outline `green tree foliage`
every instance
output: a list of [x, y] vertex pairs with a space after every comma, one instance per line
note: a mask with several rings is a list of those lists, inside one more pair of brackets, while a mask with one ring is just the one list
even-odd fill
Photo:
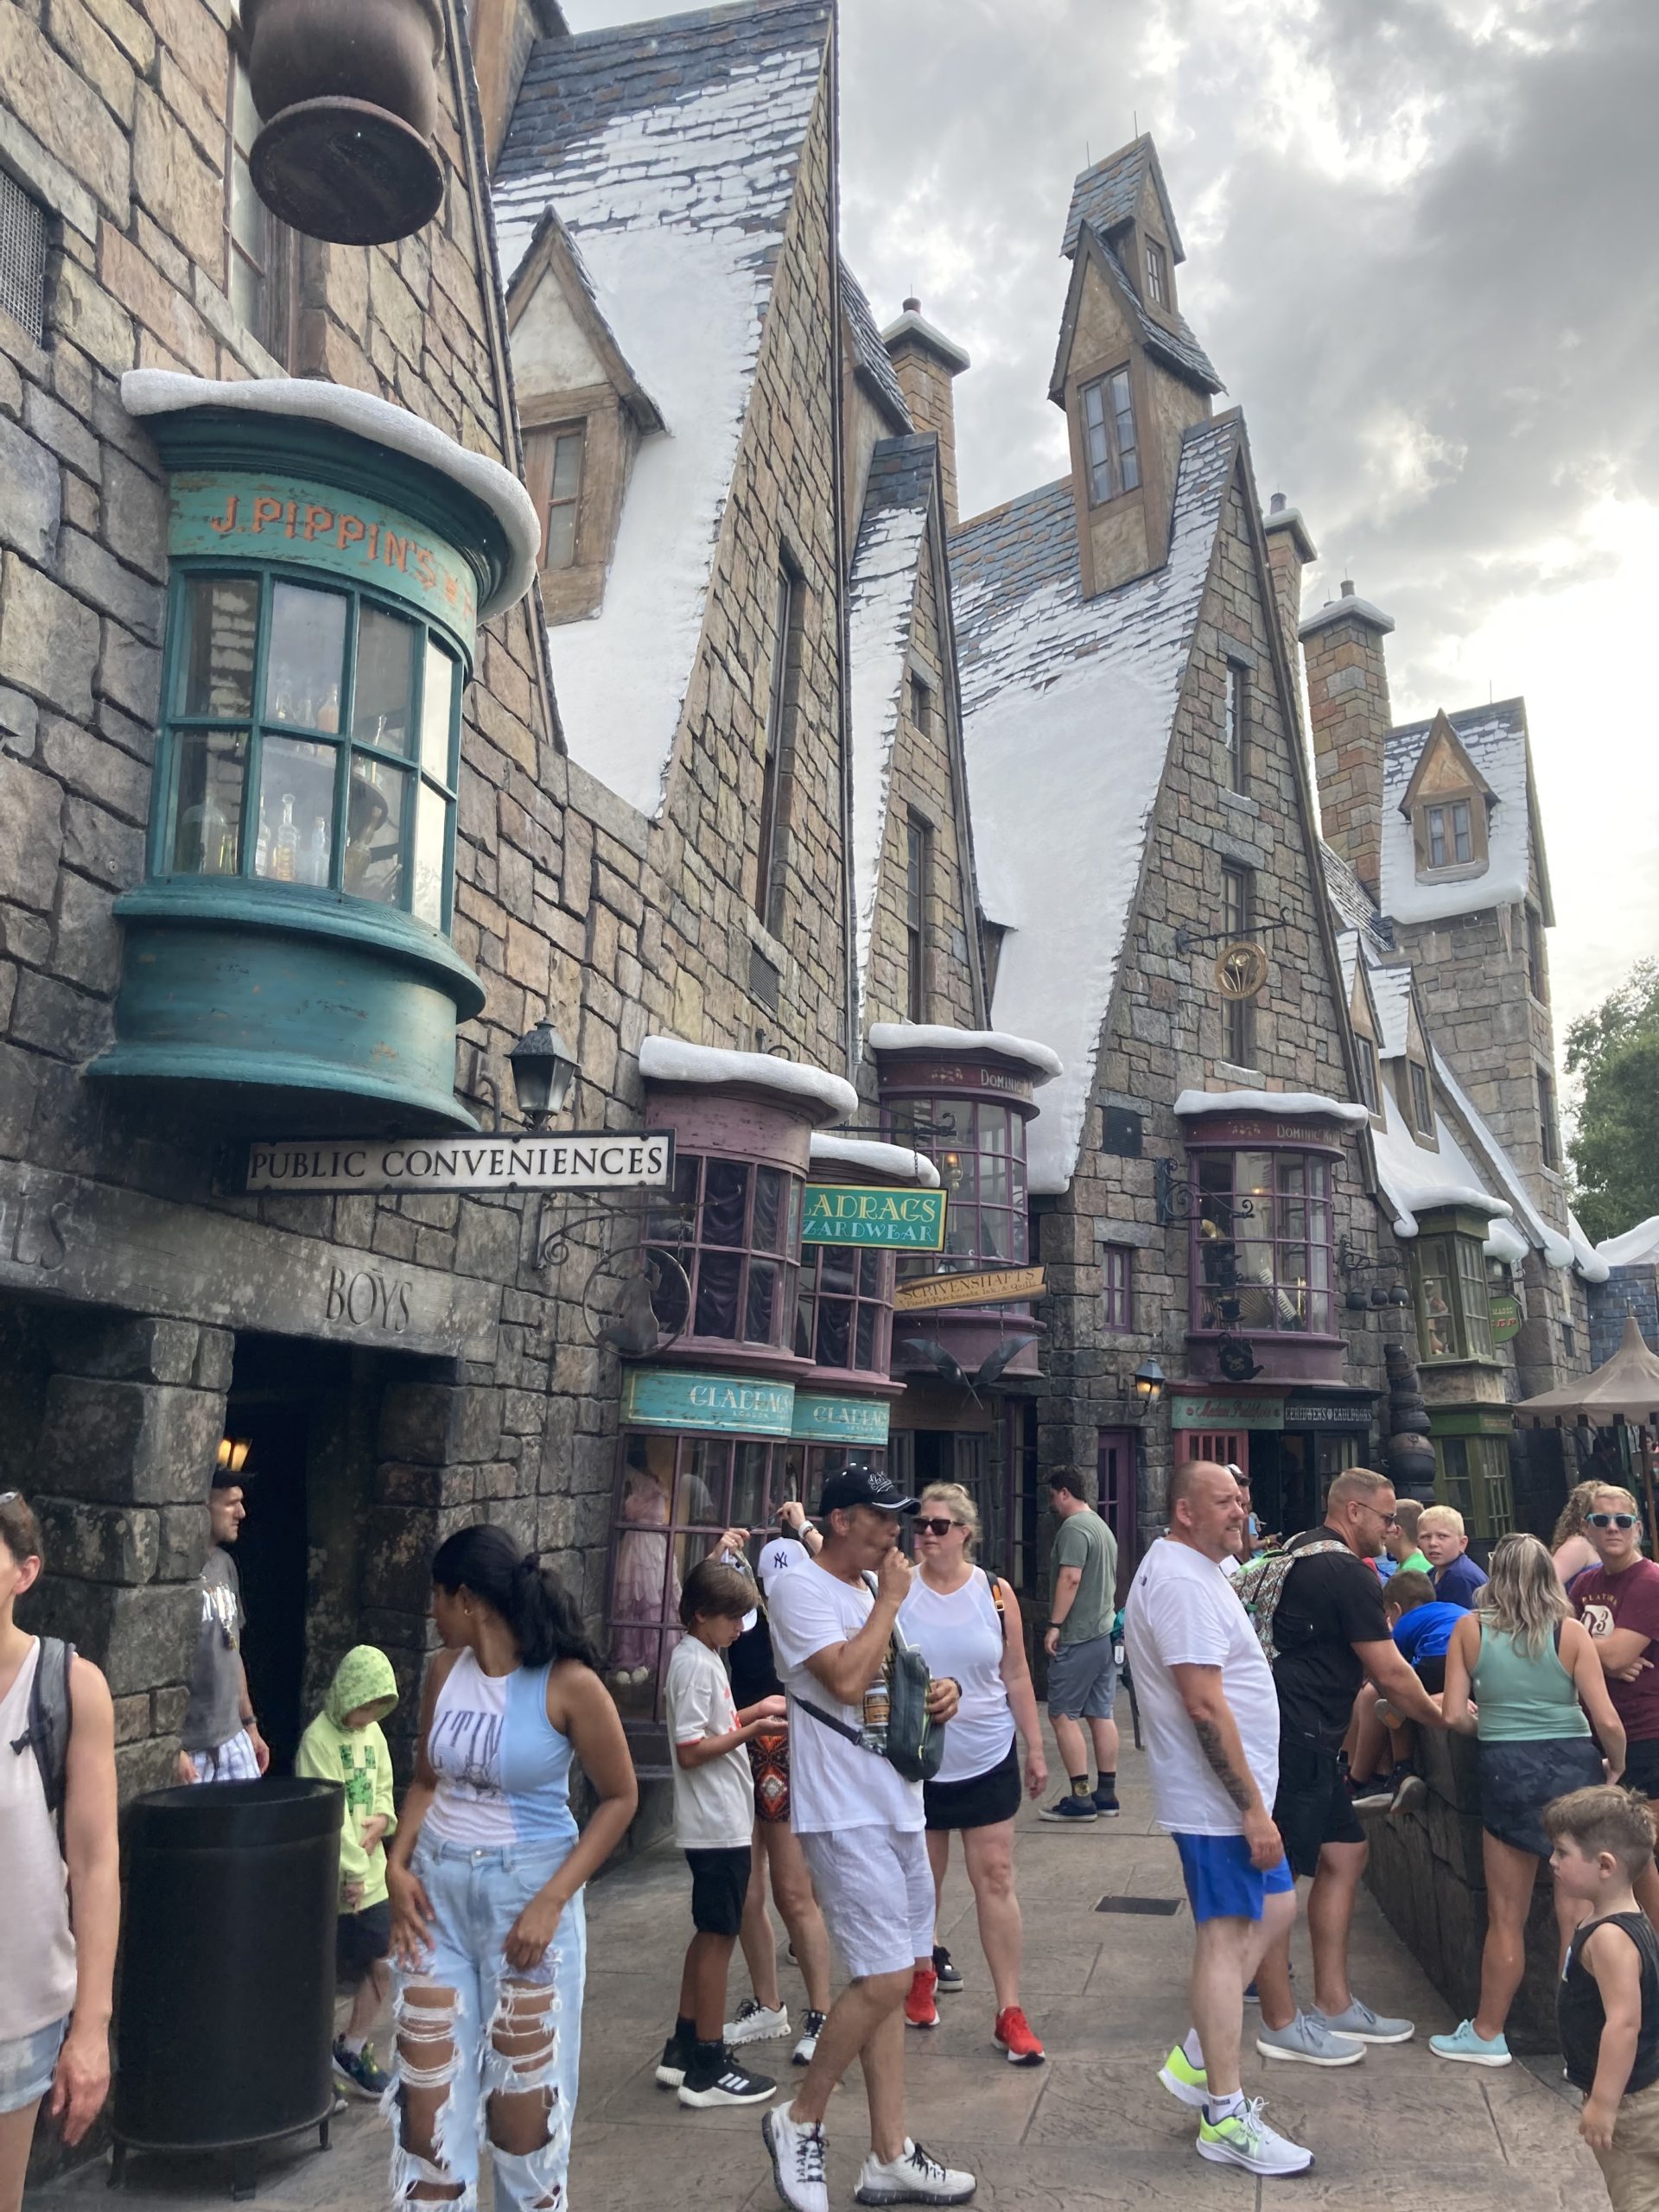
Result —
[[1566, 1041], [1566, 1071], [1582, 1084], [1578, 1128], [1568, 1147], [1574, 1171], [1574, 1207], [1592, 1242], [1617, 1236], [1659, 1211], [1659, 959], [1638, 962], [1622, 987], [1569, 1028]]

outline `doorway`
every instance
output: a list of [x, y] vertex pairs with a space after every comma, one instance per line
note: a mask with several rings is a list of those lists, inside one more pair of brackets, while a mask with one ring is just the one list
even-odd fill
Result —
[[1117, 1549], [1117, 1573], [1115, 1604], [1122, 1605], [1140, 1555], [1139, 1508], [1135, 1433], [1129, 1428], [1097, 1430], [1097, 1510], [1113, 1532]]

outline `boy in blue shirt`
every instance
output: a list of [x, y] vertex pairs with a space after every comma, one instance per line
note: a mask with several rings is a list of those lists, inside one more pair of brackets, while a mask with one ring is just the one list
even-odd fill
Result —
[[[1369, 1687], [1363, 1688], [1357, 1704], [1350, 1786], [1356, 1809], [1401, 1811], [1422, 1800], [1427, 1786], [1409, 1769], [1415, 1738], [1409, 1723], [1386, 1724], [1376, 1715], [1376, 1698]], [[1394, 1642], [1432, 1695], [1444, 1688], [1445, 1653], [1465, 1608], [1438, 1599], [1430, 1577], [1402, 1567], [1384, 1586], [1383, 1603]], [[1387, 1743], [1393, 1770], [1382, 1777], [1374, 1772]]]
[[1452, 1507], [1436, 1504], [1424, 1510], [1419, 1524], [1419, 1541], [1433, 1567], [1436, 1597], [1465, 1610], [1471, 1609], [1488, 1579], [1484, 1570], [1467, 1555], [1467, 1538], [1461, 1514]]

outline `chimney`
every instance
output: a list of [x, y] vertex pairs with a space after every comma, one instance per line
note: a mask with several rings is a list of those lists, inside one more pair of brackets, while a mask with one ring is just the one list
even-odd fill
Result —
[[1296, 680], [1299, 668], [1298, 639], [1301, 617], [1301, 569], [1317, 559], [1317, 551], [1298, 509], [1288, 505], [1284, 493], [1272, 493], [1269, 512], [1263, 519], [1270, 567], [1273, 592], [1287, 665], [1291, 672], [1296, 713], [1300, 717], [1300, 691]]
[[467, 11], [467, 34], [473, 53], [488, 163], [493, 172], [505, 136], [530, 54], [538, 39], [564, 39], [570, 35], [559, 0], [474, 0]]
[[1300, 623], [1315, 766], [1324, 840], [1344, 858], [1379, 904], [1384, 746], [1391, 719], [1382, 639], [1395, 626], [1392, 618], [1356, 594], [1352, 580], [1343, 580], [1339, 597]]
[[938, 441], [947, 530], [954, 531], [959, 523], [952, 387], [954, 378], [970, 365], [969, 355], [921, 317], [918, 298], [906, 298], [900, 318], [881, 334], [914, 426], [920, 434], [932, 433]]

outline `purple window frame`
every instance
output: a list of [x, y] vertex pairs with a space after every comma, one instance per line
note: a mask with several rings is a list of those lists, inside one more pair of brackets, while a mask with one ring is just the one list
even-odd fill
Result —
[[1126, 1332], [1133, 1329], [1133, 1246], [1109, 1243], [1103, 1247], [1103, 1285], [1104, 1302], [1104, 1326], [1109, 1332]]
[[1193, 1151], [1190, 1162], [1196, 1198], [1190, 1232], [1191, 1331], [1195, 1335], [1286, 1333], [1327, 1340], [1334, 1336], [1335, 1296], [1332, 1289], [1335, 1160], [1331, 1154], [1301, 1147], [1240, 1141]]
[[684, 1343], [741, 1345], [788, 1353], [793, 1339], [798, 1277], [802, 1176], [775, 1162], [700, 1150], [677, 1151], [674, 1185], [647, 1213], [647, 1243], [676, 1259], [689, 1281], [690, 1304], [673, 1269], [666, 1269], [653, 1300], [659, 1325]]
[[798, 1288], [794, 1339], [796, 1357], [810, 1359], [825, 1371], [888, 1379], [894, 1286], [893, 1255], [886, 1251], [825, 1244], [804, 1248], [802, 1274]]
[[1010, 1105], [954, 1091], [893, 1098], [884, 1108], [884, 1120], [893, 1141], [912, 1145], [936, 1164], [947, 1195], [944, 1249], [939, 1254], [900, 1260], [899, 1280], [942, 1272], [968, 1271], [983, 1263], [1026, 1264], [1029, 1249], [1025, 1117]]

